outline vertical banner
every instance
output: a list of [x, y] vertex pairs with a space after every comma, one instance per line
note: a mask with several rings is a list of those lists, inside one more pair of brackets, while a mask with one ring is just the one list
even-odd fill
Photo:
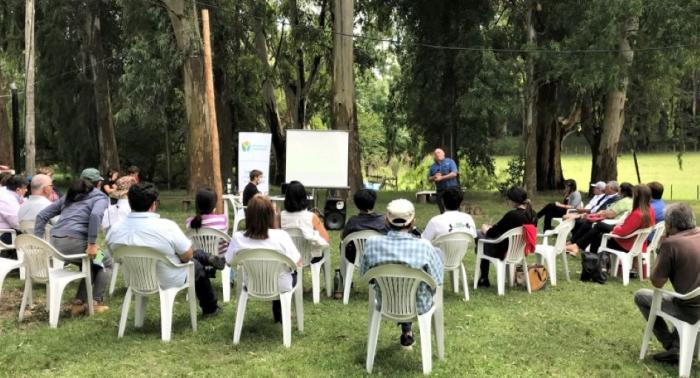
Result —
[[239, 132], [238, 161], [238, 189], [240, 193], [250, 180], [249, 174], [252, 170], [257, 169], [263, 173], [263, 180], [258, 186], [258, 190], [263, 193], [269, 193], [269, 173], [271, 146], [271, 134], [267, 133]]

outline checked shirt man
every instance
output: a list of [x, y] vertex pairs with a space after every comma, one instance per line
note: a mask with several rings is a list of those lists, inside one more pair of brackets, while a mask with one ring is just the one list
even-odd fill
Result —
[[[428, 241], [417, 238], [410, 233], [415, 222], [415, 210], [413, 205], [410, 201], [403, 199], [391, 201], [387, 207], [386, 220], [390, 230], [386, 236], [378, 236], [367, 240], [360, 266], [360, 273], [364, 274], [373, 267], [385, 264], [402, 264], [411, 268], [423, 270], [434, 278], [439, 286], [443, 284], [443, 270], [444, 266], [442, 252], [433, 247]], [[419, 314], [427, 312], [432, 306], [434, 292], [426, 283], [421, 283], [416, 293], [416, 307]], [[411, 329], [411, 323], [401, 323], [402, 333], [400, 340], [402, 346], [409, 347], [413, 344], [414, 338]], [[381, 303], [381, 293], [377, 289], [377, 301]]]

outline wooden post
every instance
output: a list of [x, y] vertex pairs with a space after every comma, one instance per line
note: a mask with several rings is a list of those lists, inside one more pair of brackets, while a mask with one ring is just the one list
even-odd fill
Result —
[[636, 150], [633, 149], [632, 151], [634, 163], [635, 168], [638, 181], [638, 184], [641, 184], [641, 179], [640, 174], [637, 157]]
[[202, 9], [202, 16], [203, 38], [204, 61], [206, 92], [208, 110], [208, 118], [211, 137], [212, 154], [213, 186], [218, 199], [217, 204], [216, 211], [219, 215], [223, 213], [223, 186], [221, 176], [219, 138], [216, 115], [212, 60], [211, 49], [211, 38], [210, 31], [209, 14], [207, 9]]
[[26, 0], [25, 25], [25, 67], [26, 79], [25, 92], [26, 96], [25, 111], [25, 170], [27, 175], [33, 175], [35, 170], [35, 104], [34, 100], [35, 78], [35, 59], [34, 16], [34, 0]]

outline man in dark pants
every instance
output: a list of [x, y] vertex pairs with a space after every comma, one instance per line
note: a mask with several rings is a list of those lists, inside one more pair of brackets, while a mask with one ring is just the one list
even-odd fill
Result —
[[[696, 228], [695, 216], [689, 205], [682, 203], [669, 205], [666, 209], [665, 218], [667, 238], [661, 243], [651, 276], [651, 282], [654, 287], [662, 289], [669, 279], [675, 291], [681, 294], [686, 294], [700, 287], [700, 229]], [[678, 363], [679, 357], [679, 336], [677, 331], [670, 332], [663, 318], [657, 317], [653, 329], [654, 334], [666, 350], [653, 356], [658, 361], [673, 363]], [[683, 321], [693, 324], [700, 320], [700, 297], [685, 301], [664, 295], [661, 306], [664, 311]], [[635, 294], [634, 299], [645, 319], [648, 319], [653, 299], [653, 291], [649, 289], [640, 289]]]
[[[155, 213], [157, 205], [158, 192], [154, 184], [143, 182], [131, 186], [128, 193], [129, 203], [132, 211], [127, 218], [117, 225], [113, 226], [106, 238], [108, 246], [112, 250], [119, 246], [136, 246], [152, 248], [162, 253], [174, 263], [185, 263], [193, 260], [195, 267], [195, 291], [200, 306], [205, 317], [219, 313], [216, 295], [203, 266], [211, 265], [205, 253], [195, 253], [192, 249], [192, 243], [184, 234], [177, 224], [172, 221], [160, 218], [159, 214]], [[158, 274], [161, 286], [165, 288], [180, 286], [187, 281], [187, 269], [169, 266], [163, 263], [158, 264]]]
[[441, 214], [445, 211], [444, 205], [442, 197], [446, 189], [450, 187], [459, 187], [458, 176], [458, 168], [454, 160], [445, 157], [445, 152], [439, 148], [434, 151], [434, 163], [430, 168], [428, 175], [428, 180], [435, 183], [437, 195], [437, 203]]

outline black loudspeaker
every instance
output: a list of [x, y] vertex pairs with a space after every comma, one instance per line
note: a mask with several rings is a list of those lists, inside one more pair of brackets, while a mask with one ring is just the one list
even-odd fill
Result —
[[324, 224], [327, 230], [340, 230], [344, 228], [346, 217], [346, 205], [344, 200], [339, 198], [328, 198], [326, 202], [324, 210]]

